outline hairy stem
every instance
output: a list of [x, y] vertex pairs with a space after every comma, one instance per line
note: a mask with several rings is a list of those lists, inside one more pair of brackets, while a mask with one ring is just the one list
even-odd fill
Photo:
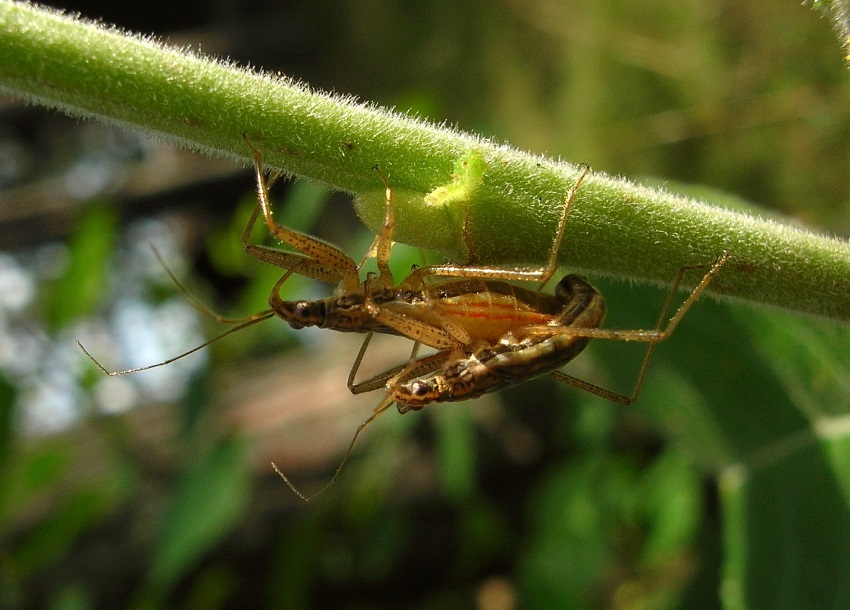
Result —
[[[440, 251], [462, 262], [471, 251], [482, 264], [540, 266], [545, 262], [564, 199], [577, 176], [578, 168], [351, 100], [314, 91], [284, 78], [239, 68], [150, 40], [27, 5], [0, 0], [0, 91], [72, 114], [121, 125], [209, 153], [246, 161], [252, 156], [241, 134], [263, 151], [267, 165], [294, 175], [311, 177], [357, 195], [358, 213], [373, 230], [380, 225], [384, 209], [384, 186], [372, 166], [379, 165], [396, 193], [397, 240]], [[727, 250], [733, 256], [709, 291], [735, 298], [850, 321], [850, 250], [846, 243], [781, 224], [714, 207], [594, 172], [582, 184], [569, 217], [561, 262], [587, 271], [658, 283], [671, 283], [679, 266], [710, 262]]]

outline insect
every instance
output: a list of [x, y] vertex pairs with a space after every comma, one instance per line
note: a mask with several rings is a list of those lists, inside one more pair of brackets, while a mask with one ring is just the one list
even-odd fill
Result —
[[[675, 295], [686, 271], [703, 265], [681, 267], [655, 328], [651, 330], [617, 330], [600, 328], [605, 312], [605, 305], [600, 293], [578, 275], [566, 275], [556, 287], [556, 294], [564, 304], [563, 314], [549, 325], [531, 325], [507, 332], [495, 345], [480, 345], [469, 353], [450, 357], [440, 371], [426, 376], [412, 376], [402, 373], [387, 383], [388, 394], [397, 404], [400, 412], [418, 410], [431, 403], [464, 400], [519, 384], [547, 373], [556, 379], [622, 405], [629, 405], [635, 402], [639, 394], [654, 347], [670, 336], [687, 311], [731, 256], [727, 251], [713, 262], [701, 280], [669, 321], [662, 327]], [[557, 370], [578, 355], [593, 338], [643, 342], [648, 344], [631, 396], [622, 395], [589, 383]]]
[[[172, 279], [192, 303], [216, 320], [236, 325], [224, 333], [182, 354], [155, 364], [119, 371], [108, 371], [80, 344], [81, 348], [106, 375], [115, 376], [138, 372], [166, 365], [195, 352], [228, 335], [276, 316], [296, 329], [312, 326], [346, 332], [368, 333], [349, 377], [348, 386], [355, 394], [375, 388], [371, 380], [358, 385], [354, 379], [372, 332], [401, 335], [412, 339], [416, 345], [421, 344], [440, 350], [451, 348], [462, 349], [478, 341], [494, 342], [511, 328], [533, 324], [545, 324], [556, 317], [562, 307], [552, 295], [511, 285], [501, 280], [541, 281], [541, 288], [554, 274], [568, 212], [577, 191], [589, 169], [586, 165], [565, 199], [547, 267], [527, 270], [450, 265], [417, 268], [396, 285], [389, 264], [394, 226], [393, 192], [387, 179], [376, 165], [375, 170], [385, 186], [386, 211], [383, 225], [360, 264], [334, 245], [274, 222], [268, 191], [278, 177], [265, 178], [262, 153], [245, 137], [246, 144], [253, 150], [258, 202], [240, 238], [246, 254], [286, 270], [271, 291], [268, 309], [242, 319], [234, 320], [218, 316], [192, 298], [170, 273]], [[332, 297], [314, 301], [290, 301], [280, 298], [282, 284], [295, 273], [338, 285]], [[289, 251], [251, 243], [250, 237], [261, 213], [272, 236], [295, 250]], [[360, 269], [373, 252], [379, 272], [360, 280]], [[465, 223], [463, 239], [469, 241]]]
[[[637, 400], [655, 346], [669, 337], [687, 312], [731, 256], [729, 252], [725, 252], [709, 265], [689, 265], [679, 269], [656, 325], [653, 330], [621, 330], [600, 328], [605, 316], [605, 304], [601, 294], [580, 276], [571, 274], [564, 277], [556, 287], [555, 295], [562, 307], [559, 315], [546, 324], [532, 324], [512, 328], [494, 343], [480, 341], [461, 349], [446, 349], [393, 368], [372, 381], [375, 390], [380, 382], [385, 382], [386, 395], [369, 418], [360, 425], [332, 479], [315, 494], [306, 498], [275, 465], [274, 468], [296, 494], [308, 501], [335, 483], [348, 460], [359, 434], [395, 403], [400, 413], [421, 409], [431, 403], [461, 401], [523, 383], [536, 377], [548, 374], [560, 381], [619, 404], [630, 405]], [[648, 343], [631, 395], [622, 395], [556, 370], [580, 354], [592, 338]], [[664, 323], [686, 271], [708, 266], [708, 270], [671, 318]]]
[[[234, 332], [276, 316], [297, 329], [310, 326], [367, 334], [348, 377], [348, 387], [354, 394], [385, 388], [388, 393], [369, 418], [359, 427], [333, 478], [319, 493], [337, 481], [361, 431], [394, 403], [401, 412], [419, 409], [429, 403], [471, 398], [549, 372], [563, 381], [622, 404], [630, 404], [636, 398], [654, 346], [668, 336], [726, 259], [717, 262], [663, 330], [659, 329], [686, 268], [682, 268], [655, 331], [617, 331], [600, 329], [606, 308], [599, 293], [578, 276], [569, 275], [560, 282], [554, 296], [541, 291], [556, 270], [569, 210], [589, 169], [586, 165], [566, 196], [546, 266], [535, 269], [502, 268], [470, 265], [444, 265], [417, 268], [396, 285], [388, 265], [394, 228], [393, 190], [383, 172], [374, 168], [385, 187], [386, 210], [383, 224], [360, 265], [334, 245], [274, 222], [268, 192], [278, 177], [265, 178], [262, 154], [246, 137], [246, 143], [253, 150], [258, 202], [242, 234], [242, 244], [248, 255], [286, 270], [270, 293], [269, 309], [240, 320], [226, 320], [189, 299], [219, 321], [236, 323], [232, 329], [189, 351], [160, 363], [111, 373], [79, 345], [104, 373], [117, 376], [162, 366], [190, 354]], [[632, 398], [623, 397], [554, 370], [577, 355], [593, 337], [649, 342]], [[410, 360], [364, 382], [354, 382], [373, 332], [402, 335], [415, 341]], [[332, 297], [316, 301], [286, 301], [279, 296], [283, 283], [295, 273], [338, 285]], [[295, 250], [287, 251], [249, 242], [260, 213], [272, 236]], [[360, 280], [360, 269], [372, 255], [379, 271]], [[505, 280], [541, 282], [537, 291], [516, 286]], [[419, 343], [438, 350], [434, 353], [417, 359]], [[294, 492], [307, 501], [306, 497], [273, 465]], [[469, 252], [473, 251], [464, 222], [463, 239]]]

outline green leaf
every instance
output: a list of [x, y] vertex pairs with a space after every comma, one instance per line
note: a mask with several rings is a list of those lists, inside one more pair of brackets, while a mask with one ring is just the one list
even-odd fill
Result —
[[474, 426], [468, 408], [464, 405], [448, 405], [435, 411], [431, 420], [436, 428], [436, 453], [440, 487], [443, 493], [454, 502], [460, 502], [475, 495], [478, 486], [477, 479], [477, 450]]
[[726, 562], [721, 590], [726, 608], [786, 608], [821, 610], [847, 608], [850, 600], [850, 514], [844, 497], [821, 447], [815, 445], [789, 453], [754, 470], [743, 467], [730, 467], [721, 477]]
[[751, 320], [749, 340], [762, 354], [778, 388], [784, 389], [786, 401], [799, 416], [797, 430], [789, 430], [790, 414], [783, 418], [770, 398], [762, 395], [750, 407], [760, 404], [773, 410], [777, 421], [763, 421], [763, 425], [776, 431], [773, 441], [753, 445], [721, 474], [721, 486], [726, 526], [725, 539], [728, 556], [722, 589], [728, 597], [730, 607], [762, 608], [783, 606], [804, 609], [846, 608], [850, 603], [850, 435], [847, 423], [850, 412], [850, 397], [847, 392], [850, 381], [850, 356], [847, 352], [850, 330], [786, 316], [757, 316]]
[[[850, 483], [850, 429], [847, 425], [849, 411], [850, 329], [799, 317], [729, 309], [707, 301], [700, 303], [674, 337], [659, 347], [637, 408], [650, 414], [672, 434], [670, 439], [705, 467], [720, 474], [724, 535], [724, 563], [721, 593], [726, 608], [844, 608], [850, 601], [850, 565], [844, 559], [850, 556]], [[675, 370], [681, 375], [664, 384], [657, 368]]]
[[243, 515], [250, 487], [250, 474], [244, 450], [244, 443], [237, 438], [230, 438], [216, 445], [214, 449], [192, 464], [183, 477], [164, 516], [149, 575], [149, 582], [155, 590], [164, 593], [176, 582], [213, 546], [221, 541]]
[[45, 305], [49, 327], [56, 329], [66, 325], [70, 322], [91, 312], [103, 297], [107, 274], [117, 230], [117, 218], [114, 209], [101, 206], [92, 206], [84, 213], [70, 241], [68, 248], [68, 266], [62, 277], [51, 287], [45, 291], [46, 296]]
[[608, 542], [611, 515], [609, 502], [617, 493], [610, 494], [611, 488], [623, 474], [628, 478], [632, 474], [621, 471], [624, 465], [595, 458], [587, 458], [571, 464], [561, 465], [544, 478], [537, 494], [531, 498], [529, 520], [534, 528], [528, 540], [529, 547], [520, 563], [519, 588], [524, 608], [590, 608], [591, 590], [613, 557], [613, 552]]

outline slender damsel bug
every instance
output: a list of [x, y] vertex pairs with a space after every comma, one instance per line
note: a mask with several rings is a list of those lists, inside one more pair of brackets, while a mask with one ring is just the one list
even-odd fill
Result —
[[[541, 291], [556, 270], [568, 214], [581, 184], [588, 172], [586, 165], [566, 196], [546, 267], [534, 269], [501, 268], [471, 265], [446, 265], [417, 268], [396, 285], [389, 264], [394, 226], [393, 191], [381, 169], [374, 168], [385, 188], [386, 211], [382, 227], [359, 264], [334, 245], [275, 223], [268, 194], [278, 175], [266, 180], [261, 152], [245, 138], [254, 153], [258, 201], [242, 235], [243, 248], [251, 256], [286, 270], [271, 292], [268, 309], [240, 320], [229, 320], [213, 314], [189, 297], [197, 306], [220, 321], [236, 324], [233, 328], [198, 347], [161, 363], [110, 373], [79, 345], [103, 372], [114, 377], [166, 365], [232, 333], [276, 316], [297, 328], [312, 326], [346, 332], [367, 333], [350, 373], [347, 386], [356, 394], [385, 387], [386, 395], [369, 418], [360, 425], [332, 479], [318, 493], [337, 481], [361, 432], [394, 403], [402, 414], [431, 403], [464, 400], [514, 385], [547, 373], [562, 381], [609, 400], [626, 405], [636, 401], [655, 345], [667, 338], [730, 256], [726, 252], [711, 264], [681, 267], [654, 330], [613, 330], [600, 328], [606, 312], [602, 296], [580, 276], [570, 274], [560, 281], [553, 296]], [[593, 338], [646, 342], [648, 346], [631, 396], [623, 396], [556, 370], [577, 356]], [[415, 341], [410, 360], [361, 383], [354, 381], [373, 332], [401, 335]], [[316, 301], [285, 301], [279, 296], [282, 284], [295, 273], [338, 285], [333, 296]], [[686, 270], [709, 266], [708, 271], [668, 322], [663, 325]], [[295, 250], [291, 251], [250, 243], [250, 236], [261, 213], [272, 236]], [[360, 270], [371, 255], [375, 258], [378, 271], [361, 280]], [[541, 282], [537, 290], [518, 287], [509, 281]], [[304, 501], [316, 496], [305, 497], [275, 465], [274, 469]], [[437, 350], [431, 354], [416, 358], [419, 343]], [[463, 235], [468, 251], [472, 251], [465, 225]]]

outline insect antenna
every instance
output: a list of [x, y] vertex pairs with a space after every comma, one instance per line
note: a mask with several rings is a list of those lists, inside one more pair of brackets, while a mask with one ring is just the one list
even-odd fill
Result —
[[151, 249], [158, 262], [168, 276], [170, 280], [179, 291], [185, 300], [197, 310], [211, 319], [217, 322], [225, 324], [241, 324], [252, 319], [255, 316], [251, 316], [240, 318], [230, 318], [222, 315], [216, 312], [202, 302], [189, 291], [174, 274], [165, 262], [156, 247], [152, 244], [150, 244]]
[[[157, 260], [164, 270], [173, 284], [177, 287], [184, 299], [200, 312], [217, 322], [227, 324], [235, 324], [236, 326], [205, 342], [185, 352], [161, 362], [150, 365], [119, 371], [109, 371], [86, 349], [80, 341], [76, 342], [89, 359], [104, 373], [109, 376], [119, 376], [143, 371], [167, 365], [203, 349], [223, 338], [274, 316], [274, 312], [270, 309], [242, 318], [230, 318], [217, 313], [198, 300], [177, 278], [165, 262], [155, 246], [151, 243], [151, 248]], [[279, 287], [294, 271], [296, 267], [287, 271], [278, 283]]]
[[[279, 468], [276, 464], [272, 463], [273, 468], [291, 490], [303, 501], [308, 502], [324, 492], [338, 481], [351, 455], [360, 434], [382, 414], [396, 402], [397, 388], [406, 380], [432, 372], [452, 356], [452, 350], [445, 350], [413, 360], [419, 347], [415, 347], [410, 361], [400, 366], [393, 368], [373, 379], [382, 379], [389, 378], [386, 382], [387, 394], [374, 410], [373, 414], [358, 427], [347, 450], [330, 481], [316, 492], [308, 496], [301, 492]], [[408, 411], [400, 408], [401, 413]], [[361, 347], [361, 356], [365, 349]], [[369, 381], [363, 383], [372, 383]]]
[[156, 368], [167, 365], [199, 351], [223, 338], [267, 319], [274, 317], [274, 313], [271, 309], [255, 314], [236, 326], [205, 342], [185, 352], [161, 362], [153, 364], [120, 371], [109, 371], [95, 358], [91, 354], [80, 341], [76, 341], [77, 344], [90, 360], [104, 373], [109, 376], [119, 376], [139, 372]]
[[394, 403], [394, 393], [389, 393], [376, 408], [374, 413], [358, 427], [349, 445], [332, 478], [321, 489], [310, 495], [306, 495], [297, 487], [290, 480], [274, 462], [271, 464], [275, 471], [283, 480], [286, 484], [298, 497], [305, 502], [309, 502], [318, 496], [323, 493], [337, 482], [349, 460], [355, 445], [362, 431], [373, 422]]

